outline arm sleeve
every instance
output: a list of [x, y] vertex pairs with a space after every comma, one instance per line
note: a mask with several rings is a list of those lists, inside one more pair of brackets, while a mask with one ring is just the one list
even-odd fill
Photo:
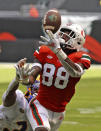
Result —
[[82, 63], [84, 65], [85, 69], [88, 69], [90, 67], [91, 63], [91, 57], [87, 54], [85, 53], [84, 52], [78, 62]]

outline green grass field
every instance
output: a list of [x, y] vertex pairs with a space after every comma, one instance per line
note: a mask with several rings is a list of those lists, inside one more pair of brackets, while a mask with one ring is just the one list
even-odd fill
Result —
[[[77, 85], [76, 88], [76, 93], [74, 97], [72, 98], [71, 102], [67, 105], [65, 119], [62, 124], [59, 131], [101, 131], [101, 66], [95, 67], [92, 66], [88, 71], [86, 71], [81, 80]], [[16, 69], [12, 68], [12, 65], [8, 65], [8, 67], [1, 64], [0, 65], [0, 98], [1, 98], [4, 91], [5, 91], [9, 83], [13, 78], [15, 75], [15, 70]], [[20, 88], [24, 93], [26, 88], [22, 87], [20, 87]], [[0, 105], [1, 103], [1, 99], [0, 100]]]

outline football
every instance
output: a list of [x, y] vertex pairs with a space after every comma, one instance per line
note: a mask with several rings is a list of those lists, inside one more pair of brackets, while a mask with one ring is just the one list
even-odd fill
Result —
[[48, 11], [45, 13], [43, 20], [43, 24], [42, 22], [44, 30], [51, 30], [54, 35], [58, 30], [60, 28], [61, 22], [61, 16], [58, 10], [56, 9], [52, 9]]

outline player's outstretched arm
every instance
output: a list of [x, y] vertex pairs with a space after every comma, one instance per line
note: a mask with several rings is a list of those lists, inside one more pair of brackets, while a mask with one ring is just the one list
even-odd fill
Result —
[[22, 59], [19, 61], [18, 62], [15, 66], [16, 70], [16, 76], [15, 77], [8, 86], [8, 87], [4, 94], [3, 95], [3, 105], [7, 107], [11, 106], [15, 103], [16, 99], [16, 90], [18, 89], [19, 85], [19, 80], [21, 79], [22, 69], [21, 67], [25, 64], [26, 60], [27, 59]]
[[[7, 89], [3, 95], [3, 105], [7, 107], [10, 106], [11, 106], [15, 103], [16, 99], [16, 90], [17, 90], [19, 86], [19, 81], [20, 83], [23, 79], [23, 81], [27, 81], [26, 78], [27, 76], [29, 72], [30, 74], [29, 69], [29, 68], [27, 65], [25, 68], [23, 67], [26, 62], [26, 58], [25, 58], [23, 59], [22, 59], [19, 61], [18, 62], [15, 66], [16, 70], [16, 77], [12, 80]], [[26, 76], [26, 77], [24, 76], [25, 74]]]
[[19, 82], [15, 79], [13, 80], [12, 80], [7, 89], [3, 95], [3, 105], [7, 107], [11, 106], [15, 103], [16, 99], [16, 95], [15, 91], [16, 91], [19, 85]]
[[62, 49], [60, 50], [58, 50], [60, 51], [56, 54], [59, 59], [66, 70], [69, 72], [70, 76], [75, 77], [81, 77], [81, 76], [84, 72], [85, 67], [84, 66], [83, 64], [79, 63], [75, 63], [71, 61], [68, 57], [63, 51]]

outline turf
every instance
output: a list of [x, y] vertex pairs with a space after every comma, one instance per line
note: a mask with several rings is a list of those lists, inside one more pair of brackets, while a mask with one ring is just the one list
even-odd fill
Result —
[[[66, 111], [65, 118], [59, 130], [60, 131], [101, 131], [101, 67], [94, 67], [92, 66], [84, 75], [81, 80], [77, 85], [76, 88], [76, 92], [70, 103], [67, 106]], [[9, 83], [13, 78], [15, 75], [15, 69], [11, 67], [12, 68], [7, 68], [3, 66], [0, 65], [0, 97], [1, 98], [3, 93], [6, 89]], [[21, 86], [20, 85], [20, 89], [24, 92], [25, 92], [26, 88]], [[1, 103], [1, 99], [0, 99], [0, 103]]]
[[101, 82], [100, 78], [91, 78], [87, 79], [82, 79], [78, 85], [77, 86], [76, 93], [75, 95], [71, 101], [67, 106], [65, 119], [61, 127], [60, 126], [60, 131], [64, 130], [65, 131], [83, 131], [101, 131]]

